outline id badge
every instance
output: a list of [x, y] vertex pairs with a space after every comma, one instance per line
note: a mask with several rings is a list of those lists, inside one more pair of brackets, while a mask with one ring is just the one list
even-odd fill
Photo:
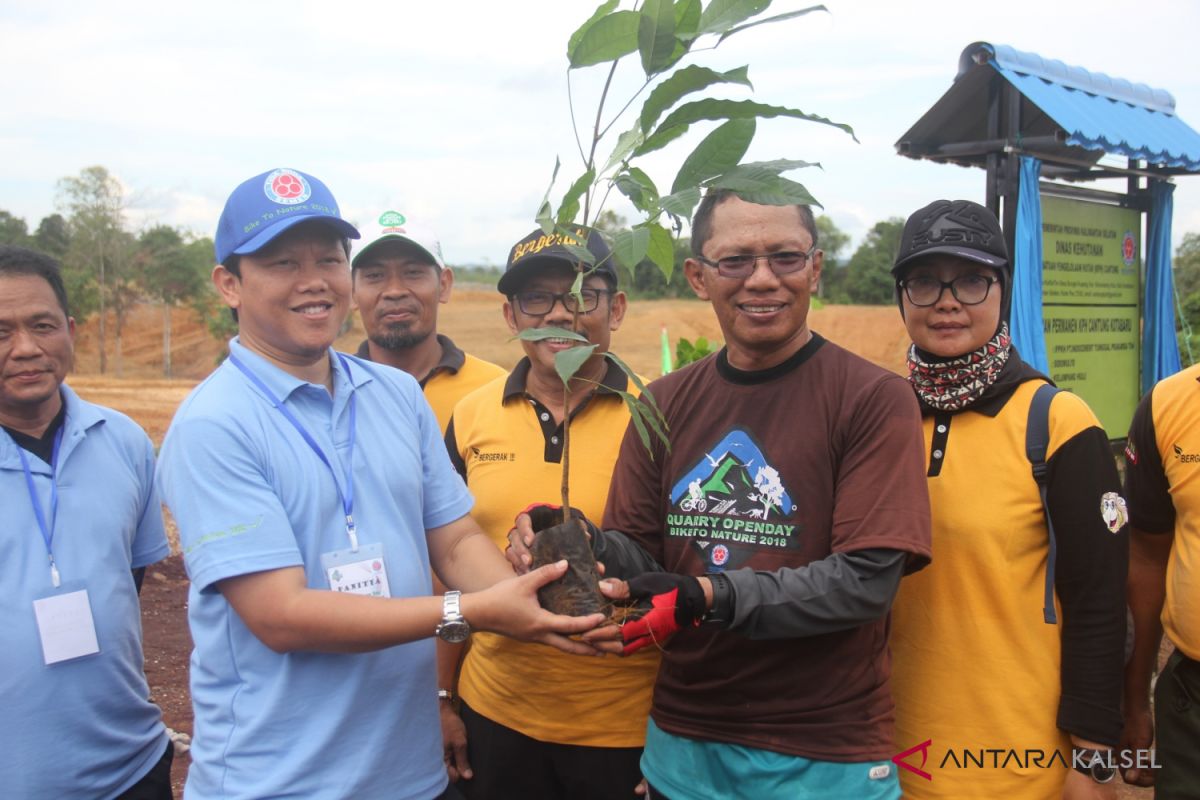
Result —
[[78, 583], [76, 587], [66, 586], [50, 595], [33, 600], [33, 609], [43, 653], [44, 662], [47, 666], [57, 663], [96, 654], [100, 651], [87, 589]]
[[359, 546], [358, 552], [348, 549], [322, 554], [321, 563], [331, 590], [337, 592], [344, 592], [368, 596], [391, 598], [381, 542]]

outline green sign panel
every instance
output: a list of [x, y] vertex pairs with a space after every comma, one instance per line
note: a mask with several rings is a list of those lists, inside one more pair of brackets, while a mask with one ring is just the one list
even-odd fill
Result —
[[1089, 404], [1112, 439], [1125, 436], [1139, 397], [1139, 287], [1141, 240], [1140, 212], [1109, 205], [1043, 195], [1043, 308], [1045, 337], [1051, 376], [1060, 387], [1073, 391]]

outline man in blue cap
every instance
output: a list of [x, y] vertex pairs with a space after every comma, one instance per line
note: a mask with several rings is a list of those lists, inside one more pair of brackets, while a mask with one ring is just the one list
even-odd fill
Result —
[[[565, 572], [565, 561], [519, 579], [467, 514], [473, 501], [449, 461], [435, 417], [411, 375], [331, 350], [350, 307], [349, 239], [359, 237], [322, 181], [294, 169], [276, 169], [243, 182], [227, 200], [217, 233], [213, 283], [239, 320], [239, 335], [230, 342], [230, 357], [182, 404], [164, 442], [159, 478], [164, 497], [178, 522], [191, 585], [188, 614], [195, 646], [190, 670], [196, 727], [187, 790], [189, 798], [268, 796], [430, 798], [450, 796], [441, 757], [433, 637], [462, 642], [473, 628], [498, 632], [584, 654], [595, 651], [566, 637], [597, 626], [602, 617], [564, 618], [540, 609], [535, 590]], [[430, 597], [431, 569], [455, 592]]]

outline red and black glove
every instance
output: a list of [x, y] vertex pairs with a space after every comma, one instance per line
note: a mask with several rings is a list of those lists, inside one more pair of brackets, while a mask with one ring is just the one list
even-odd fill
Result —
[[707, 610], [705, 596], [697, 578], [673, 573], [651, 572], [635, 576], [628, 583], [631, 598], [642, 601], [638, 606], [646, 608], [645, 601], [649, 601], [649, 607], [640, 617], [626, 621], [622, 626], [623, 654], [628, 655], [652, 644], [661, 645], [682, 627], [699, 625]]

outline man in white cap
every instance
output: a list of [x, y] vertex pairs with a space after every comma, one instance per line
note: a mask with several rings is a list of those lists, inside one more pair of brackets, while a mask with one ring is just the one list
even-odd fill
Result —
[[[566, 637], [597, 626], [603, 619], [554, 616], [537, 605], [536, 588], [565, 573], [566, 561], [517, 579], [500, 553], [467, 514], [473, 501], [451, 465], [436, 420], [410, 375], [331, 350], [350, 305], [349, 240], [359, 232], [341, 218], [335, 198], [319, 179], [293, 169], [277, 169], [242, 182], [228, 199], [215, 238], [214, 284], [238, 317], [240, 334], [230, 342], [230, 357], [181, 405], [164, 442], [158, 476], [163, 496], [177, 521], [190, 580], [189, 621], [195, 646], [190, 670], [196, 726], [186, 795], [194, 800], [278, 796], [313, 798], [382, 797], [416, 800], [450, 798], [439, 743], [433, 636], [463, 642], [472, 628], [511, 634], [582, 654], [595, 651]], [[433, 570], [455, 591], [430, 597]]]
[[367, 336], [356, 352], [357, 357], [401, 369], [417, 379], [444, 432], [456, 401], [476, 388], [507, 374], [501, 367], [462, 352], [449, 337], [437, 332], [438, 306], [450, 301], [454, 275], [444, 260], [439, 239], [433, 232], [411, 225], [403, 214], [389, 209], [380, 212], [371, 225], [365, 226], [352, 254], [353, 302], [360, 314]]

